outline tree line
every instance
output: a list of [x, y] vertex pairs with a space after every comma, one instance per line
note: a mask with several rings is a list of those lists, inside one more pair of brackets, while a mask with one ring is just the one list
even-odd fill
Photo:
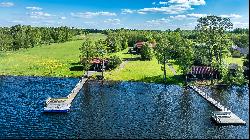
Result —
[[85, 33], [86, 32], [82, 29], [78, 29], [67, 27], [32, 27], [29, 25], [14, 25], [16, 26], [8, 27], [0, 27], [0, 51], [5, 51], [14, 50], [12, 51], [18, 50], [22, 48], [31, 48], [40, 45], [45, 44], [58, 43], [65, 42], [71, 40], [73, 36], [78, 35]]

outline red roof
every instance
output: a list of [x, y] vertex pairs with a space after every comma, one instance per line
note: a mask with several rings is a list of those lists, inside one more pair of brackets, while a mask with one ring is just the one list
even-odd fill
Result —
[[97, 64], [101, 63], [101, 60], [97, 58], [93, 58], [95, 59], [92, 59], [91, 63]]
[[139, 41], [135, 44], [137, 48], [141, 48], [143, 46], [144, 42], [140, 41]]
[[[142, 47], [144, 43], [147, 43], [142, 41], [137, 41], [137, 44], [136, 42], [135, 47], [140, 48]], [[150, 47], [154, 48], [156, 45], [156, 43], [150, 43], [149, 47]]]
[[[91, 61], [92, 64], [98, 64], [102, 63], [102, 60], [99, 58], [93, 58]], [[108, 61], [109, 60], [104, 60], [104, 63], [107, 63]]]

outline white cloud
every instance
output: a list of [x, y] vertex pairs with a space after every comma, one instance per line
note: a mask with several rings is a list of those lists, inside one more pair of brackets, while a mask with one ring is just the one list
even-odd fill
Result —
[[147, 21], [145, 22], [156, 25], [165, 24], [169, 22], [169, 19], [164, 18], [160, 18], [162, 19], [159, 19]]
[[243, 16], [236, 14], [231, 14], [229, 15], [220, 15], [221, 17], [226, 18], [241, 18]]
[[[168, 18], [177, 20], [190, 19], [195, 19], [203, 17], [208, 16], [208, 14], [204, 14], [194, 13], [189, 13], [191, 14], [181, 15], [171, 16]], [[229, 14], [231, 15], [219, 15], [222, 17], [235, 18], [239, 18], [242, 16], [234, 14]]]
[[139, 11], [136, 13], [141, 14], [146, 14], [146, 12]]
[[14, 6], [14, 3], [10, 2], [1, 2], [0, 5], [0, 7], [10, 7]]
[[173, 14], [176, 14], [184, 12], [184, 11], [194, 9], [190, 7], [192, 6], [185, 4], [181, 4], [183, 5], [171, 5], [167, 7], [160, 7], [148, 8], [144, 8], [136, 11], [138, 12], [142, 12], [149, 13], [147, 12], [156, 13]]
[[47, 17], [55, 16], [45, 12], [30, 12], [32, 13], [27, 13], [29, 14], [31, 18], [42, 19], [49, 18]]
[[107, 12], [85, 12], [81, 13], [83, 12], [79, 12], [77, 13], [71, 13], [71, 16], [81, 18], [91, 18], [97, 16], [116, 16], [116, 14], [115, 13]]
[[19, 20], [14, 20], [9, 22], [16, 23], [23, 23], [25, 21]]
[[106, 23], [107, 23], [115, 25], [119, 25], [120, 23], [120, 19], [108, 19], [103, 21]]
[[86, 21], [82, 23], [89, 24], [95, 24], [95, 22], [91, 21]]
[[173, 4], [174, 3], [181, 4], [196, 5], [205, 5], [206, 4], [205, 0], [171, 0], [166, 3], [172, 3]]
[[125, 9], [121, 9], [122, 13], [121, 11], [121, 14], [131, 14], [135, 12], [137, 10]]
[[159, 4], [164, 5], [168, 4], [168, 2], [164, 2], [160, 1]]
[[150, 23], [155, 24], [160, 24], [169, 22], [170, 24], [170, 21], [177, 20], [193, 19], [199, 18], [208, 15], [206, 14], [196, 14], [193, 13], [189, 14], [184, 14], [186, 15], [180, 14], [182, 15], [169, 16], [169, 18], [164, 18], [148, 21], [146, 22]]
[[182, 20], [186, 18], [186, 15], [177, 15], [175, 16], [170, 16], [170, 18], [180, 20]]
[[42, 10], [42, 8], [33, 6], [34, 7], [26, 7], [26, 9], [31, 10]]
[[233, 28], [249, 28], [249, 23], [248, 23], [244, 22], [246, 23], [242, 22], [233, 22]]
[[207, 16], [207, 14], [203, 14], [191, 13], [192, 14], [187, 14], [188, 17], [198, 18], [202, 17]]
[[[185, 11], [194, 9], [191, 7], [194, 5], [204, 5], [206, 4], [205, 0], [171, 0], [169, 1], [161, 1], [160, 0], [159, 5], [163, 5], [165, 6], [157, 7], [144, 8], [136, 10], [126, 9], [122, 9], [122, 14], [126, 14], [137, 13], [142, 14], [151, 13], [155, 13], [172, 14], [179, 14], [184, 12]], [[156, 5], [156, 3], [154, 2], [151, 4]]]
[[65, 20], [67, 18], [63, 16], [61, 17], [60, 18], [60, 19]]

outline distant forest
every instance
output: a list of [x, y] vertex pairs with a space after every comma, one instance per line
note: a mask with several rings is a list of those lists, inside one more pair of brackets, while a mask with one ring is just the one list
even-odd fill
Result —
[[[107, 35], [115, 40], [123, 40], [122, 35], [130, 36], [130, 38], [126, 37], [128, 41], [128, 45], [131, 46], [138, 40], [147, 41], [152, 40], [157, 40], [158, 33], [161, 34], [172, 32], [178, 32], [185, 38], [195, 40], [197, 37], [197, 30], [182, 30], [178, 28], [175, 30], [168, 30], [164, 31], [156, 30], [146, 30], [126, 29], [120, 28], [122, 29], [109, 29], [105, 30], [91, 29], [79, 29], [72, 27], [33, 27], [29, 25], [16, 25], [11, 27], [0, 27], [0, 51], [8, 51], [12, 50], [13, 51], [18, 50], [21, 48], [30, 48], [44, 44], [59, 43], [68, 41], [73, 40], [75, 36], [80, 35], [91, 33], [102, 33]], [[231, 39], [237, 46], [245, 48], [249, 46], [249, 38], [248, 40], [249, 33], [249, 29], [236, 28], [228, 33]], [[118, 46], [113, 48], [119, 50], [120, 46]], [[116, 51], [118, 50], [113, 50]]]

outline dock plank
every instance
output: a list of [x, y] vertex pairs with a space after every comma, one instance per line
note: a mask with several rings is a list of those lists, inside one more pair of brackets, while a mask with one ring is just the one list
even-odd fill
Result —
[[69, 112], [71, 105], [72, 102], [75, 98], [78, 93], [82, 88], [85, 83], [88, 79], [88, 76], [90, 76], [95, 73], [93, 72], [89, 73], [88, 72], [87, 79], [84, 75], [81, 79], [76, 85], [74, 88], [67, 97], [55, 98], [51, 98], [47, 99], [45, 103], [44, 112]]
[[[220, 110], [213, 114], [212, 118], [217, 124], [226, 125], [231, 125], [229, 124], [236, 125], [244, 125], [247, 123], [241, 119], [236, 115], [233, 113], [228, 109], [222, 105], [217, 101], [210, 97], [204, 92], [200, 90], [200, 89], [195, 86], [189, 85], [190, 88], [194, 90], [194, 91], [200, 95], [210, 103], [216, 107], [216, 108]], [[230, 113], [229, 117], [228, 115], [219, 115], [227, 112], [231, 112]]]

